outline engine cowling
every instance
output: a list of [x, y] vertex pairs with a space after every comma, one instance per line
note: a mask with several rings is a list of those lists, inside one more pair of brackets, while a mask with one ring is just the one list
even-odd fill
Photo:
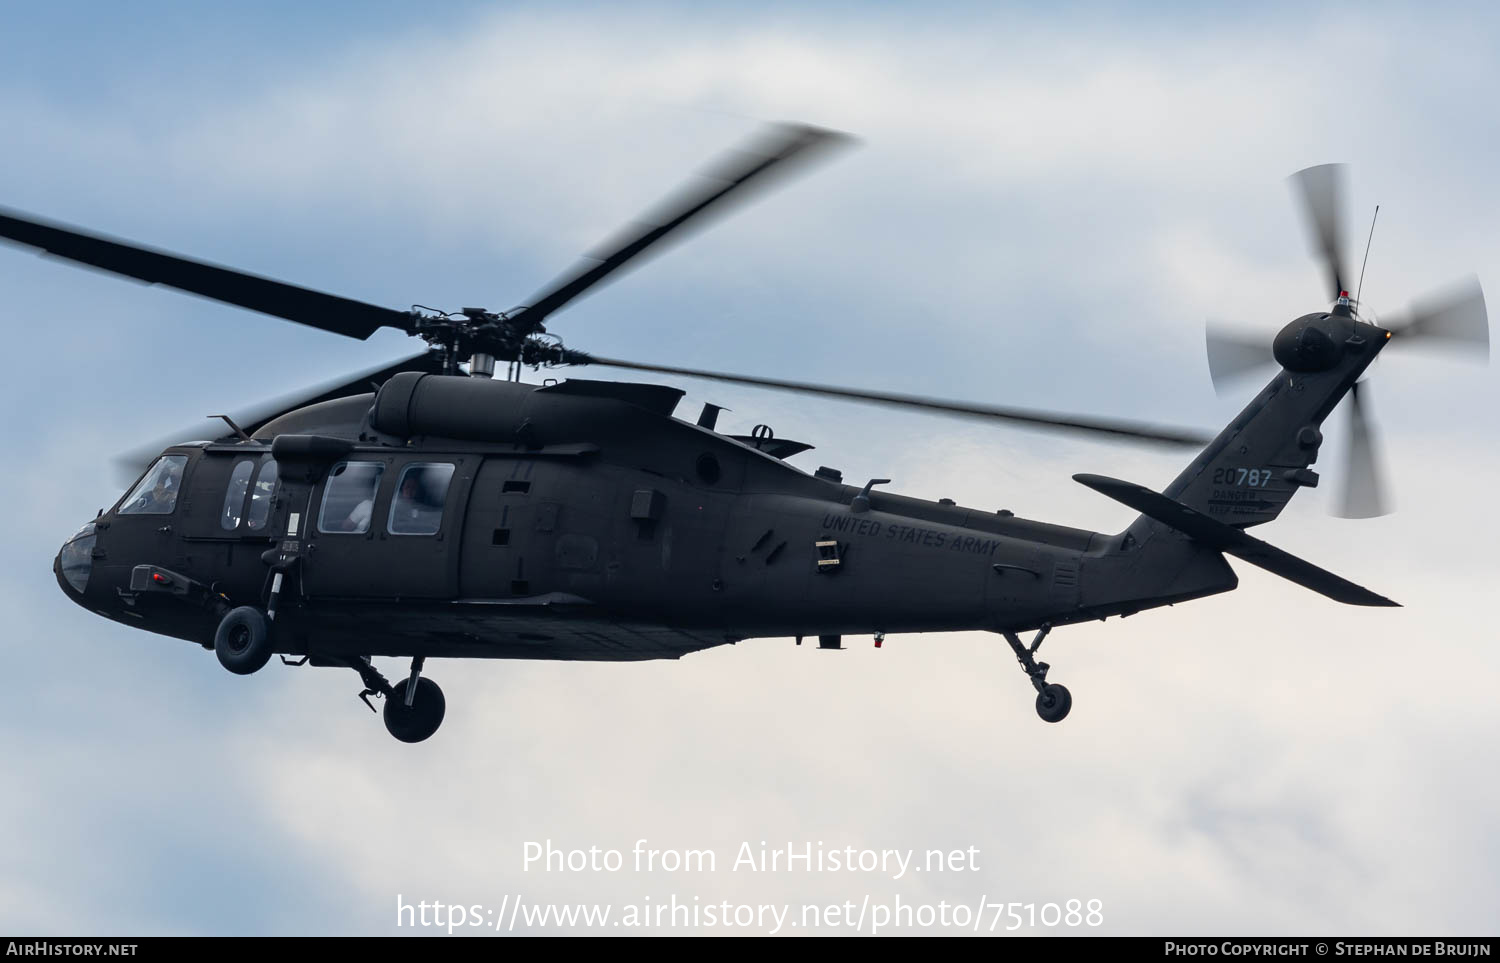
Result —
[[401, 438], [428, 436], [495, 442], [514, 441], [518, 426], [517, 413], [534, 386], [513, 382], [458, 376], [433, 375], [417, 372], [404, 372], [392, 376], [379, 388], [370, 413], [370, 424], [376, 431]]
[[625, 426], [670, 416], [683, 392], [679, 389], [646, 384], [603, 382], [573, 379], [543, 386], [484, 378], [404, 372], [389, 378], [376, 393], [369, 419], [372, 430], [398, 439], [426, 436], [496, 443], [549, 444], [587, 440]]

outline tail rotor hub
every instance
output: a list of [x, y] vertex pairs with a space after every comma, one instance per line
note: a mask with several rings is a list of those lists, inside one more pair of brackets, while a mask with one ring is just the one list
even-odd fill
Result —
[[[1381, 319], [1379, 327], [1359, 319], [1358, 304], [1345, 287], [1342, 217], [1343, 166], [1323, 165], [1297, 172], [1290, 178], [1302, 204], [1314, 253], [1322, 263], [1333, 299], [1329, 311], [1303, 315], [1280, 329], [1267, 349], [1264, 337], [1210, 326], [1207, 341], [1209, 367], [1216, 390], [1238, 377], [1276, 365], [1289, 372], [1310, 374], [1332, 370], [1351, 363], [1353, 354], [1379, 352], [1395, 334], [1398, 346], [1423, 345], [1461, 349], [1471, 357], [1488, 360], [1488, 321], [1482, 291], [1474, 278], [1415, 303], [1406, 312]], [[1345, 478], [1347, 490], [1338, 514], [1348, 517], [1371, 517], [1388, 511], [1380, 490], [1373, 425], [1355, 384], [1351, 386], [1349, 455]], [[1355, 378], [1369, 362], [1350, 366]]]

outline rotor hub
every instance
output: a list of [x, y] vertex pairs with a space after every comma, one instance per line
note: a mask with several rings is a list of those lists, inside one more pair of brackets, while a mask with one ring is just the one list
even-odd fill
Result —
[[1273, 352], [1276, 362], [1288, 370], [1306, 373], [1328, 370], [1338, 364], [1346, 350], [1357, 336], [1350, 317], [1328, 312], [1303, 315], [1285, 326], [1276, 336], [1273, 342]]

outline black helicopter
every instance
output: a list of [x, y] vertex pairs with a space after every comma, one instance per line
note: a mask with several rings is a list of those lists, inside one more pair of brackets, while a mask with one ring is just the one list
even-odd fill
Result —
[[[1311, 168], [1296, 175], [1330, 279], [1332, 307], [1295, 318], [1270, 341], [1211, 334], [1209, 359], [1216, 382], [1268, 360], [1281, 370], [1217, 436], [1140, 424], [607, 359], [566, 347], [544, 324], [553, 313], [665, 239], [847, 139], [819, 128], [785, 125], [771, 128], [525, 306], [506, 312], [384, 309], [0, 210], [0, 238], [106, 271], [200, 295], [360, 339], [389, 326], [428, 342], [424, 352], [231, 418], [204, 439], [153, 448], [127, 494], [68, 539], [53, 564], [60, 587], [73, 601], [106, 618], [211, 648], [230, 672], [252, 674], [270, 661], [354, 668], [365, 685], [360, 698], [384, 697], [384, 723], [397, 739], [417, 743], [437, 731], [446, 707], [440, 688], [422, 673], [428, 657], [627, 661], [666, 658], [755, 637], [816, 637], [821, 648], [841, 648], [843, 636], [988, 629], [1005, 637], [1035, 689], [1039, 717], [1053, 723], [1068, 715], [1072, 697], [1035, 656], [1051, 628], [1195, 599], [1236, 588], [1230, 554], [1346, 604], [1386, 606], [1396, 603], [1250, 536], [1245, 529], [1275, 519], [1296, 491], [1315, 484], [1322, 423], [1394, 334], [1488, 348], [1488, 328], [1478, 284], [1381, 327], [1360, 317], [1343, 275], [1337, 168]], [[785, 460], [811, 447], [758, 428], [748, 437], [717, 432], [718, 407], [709, 403], [692, 422], [672, 416], [683, 391], [659, 385], [573, 379], [523, 384], [522, 369], [588, 364], [705, 378], [1145, 442], [1201, 447], [1201, 452], [1163, 492], [1093, 474], [1074, 478], [1141, 513], [1123, 532], [1104, 534], [890, 493], [879, 478], [848, 486], [834, 469], [803, 472]], [[1379, 513], [1368, 429], [1355, 395], [1349, 514]], [[370, 662], [373, 656], [410, 657], [410, 674], [392, 685]]]

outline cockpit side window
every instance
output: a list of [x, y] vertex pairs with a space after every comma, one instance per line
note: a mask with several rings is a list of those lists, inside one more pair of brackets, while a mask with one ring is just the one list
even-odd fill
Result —
[[231, 531], [239, 526], [247, 492], [255, 465], [253, 461], [246, 459], [236, 464], [231, 473], [220, 518], [222, 528]]
[[188, 456], [182, 455], [165, 455], [158, 458], [142, 478], [131, 490], [122, 502], [118, 511], [119, 515], [152, 514], [169, 514], [174, 511]]
[[318, 523], [319, 531], [325, 533], [366, 533], [369, 529], [380, 478], [385, 466], [380, 462], [340, 462], [332, 468], [326, 485]]
[[246, 523], [249, 530], [258, 531], [264, 529], [269, 519], [273, 497], [278, 477], [278, 468], [275, 459], [267, 459], [262, 464], [255, 481]]
[[455, 467], [449, 463], [409, 464], [402, 472], [391, 505], [388, 521], [388, 531], [395, 535], [434, 535], [439, 531], [445, 501]]

